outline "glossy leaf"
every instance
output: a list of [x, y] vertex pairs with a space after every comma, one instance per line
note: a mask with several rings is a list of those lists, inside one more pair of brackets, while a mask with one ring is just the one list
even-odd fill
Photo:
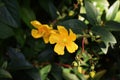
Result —
[[0, 17], [0, 21], [2, 21], [4, 23], [9, 25], [13, 27], [19, 27], [20, 25], [20, 21], [19, 10], [19, 6], [16, 0], [3, 0], [2, 4], [3, 3], [2, 7], [1, 5], [0, 8], [0, 13], [1, 11]]
[[72, 31], [78, 34], [82, 34], [83, 33], [86, 28], [87, 30], [87, 26], [85, 25], [86, 24], [81, 21], [76, 19], [72, 19], [65, 21], [59, 24], [62, 25], [69, 29], [70, 29], [74, 30]]
[[120, 23], [113, 21], [109, 21], [107, 22], [106, 23], [104, 27], [108, 30], [111, 31], [120, 31]]
[[22, 30], [20, 29], [16, 29], [15, 32], [15, 37], [18, 43], [22, 46], [24, 45], [26, 36]]
[[7, 25], [0, 22], [0, 39], [5, 39], [14, 35], [13, 29], [11, 28]]
[[99, 15], [98, 11], [94, 5], [93, 7], [93, 4], [87, 0], [85, 0], [85, 6], [87, 18], [92, 25], [96, 25], [100, 23], [99, 21], [100, 21]]
[[48, 13], [49, 13], [52, 19], [56, 19], [58, 15], [57, 14], [57, 10], [55, 6], [52, 2], [51, 0], [39, 0], [40, 6]]
[[51, 47], [51, 49], [47, 49], [42, 51], [39, 55], [38, 58], [39, 62], [51, 62], [54, 58], [54, 53], [52, 49]]
[[62, 70], [61, 66], [57, 65], [58, 64], [53, 64], [51, 70], [50, 74], [52, 75], [55, 80], [63, 80], [62, 71]]
[[35, 68], [31, 68], [33, 69], [26, 70], [26, 72], [32, 79], [33, 80], [44, 80], [42, 79], [41, 78], [39, 72], [39, 70]]
[[106, 20], [109, 21], [110, 20], [114, 20], [115, 17], [117, 12], [118, 12], [119, 7], [120, 5], [120, 1], [118, 0], [109, 8], [109, 10], [107, 12], [106, 16]]
[[3, 69], [0, 68], [0, 78], [12, 78], [11, 74], [7, 71]]
[[20, 11], [20, 15], [25, 24], [31, 29], [33, 28], [31, 24], [30, 25], [30, 21], [35, 20], [36, 20], [36, 18], [35, 14], [31, 8], [21, 7]]
[[115, 38], [112, 34], [112, 33], [106, 30], [106, 29], [99, 26], [95, 27], [92, 27], [92, 30], [94, 34], [101, 36], [101, 40], [105, 43], [105, 46], [103, 47], [101, 46], [102, 51], [105, 53], [107, 53], [107, 51], [102, 49], [105, 49], [103, 48], [107, 49], [109, 45], [109, 43], [113, 43], [113, 44], [117, 43], [116, 39]]
[[44, 67], [40, 70], [41, 79], [43, 80], [46, 80], [47, 78], [47, 76], [51, 69], [51, 65], [48, 65]]
[[8, 65], [8, 68], [14, 70], [28, 69], [32, 68], [33, 66], [25, 59], [24, 55], [17, 50], [16, 50], [13, 48], [9, 48], [8, 51], [8, 55], [11, 61], [10, 62]]

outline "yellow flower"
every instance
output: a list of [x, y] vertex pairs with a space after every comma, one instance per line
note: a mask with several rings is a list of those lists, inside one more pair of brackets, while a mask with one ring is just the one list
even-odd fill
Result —
[[74, 52], [78, 49], [78, 45], [74, 43], [76, 42], [74, 42], [76, 39], [76, 34], [72, 32], [71, 28], [69, 31], [69, 35], [67, 29], [64, 28], [64, 26], [57, 26], [58, 30], [58, 32], [54, 34], [51, 34], [50, 39], [49, 37], [50, 44], [55, 44], [56, 42], [55, 48], [54, 46], [54, 51], [59, 55], [64, 55], [64, 48], [66, 47], [69, 53], [73, 53]]
[[96, 72], [95, 71], [91, 71], [90, 74], [91, 77], [93, 78], [94, 77]]
[[52, 28], [45, 24], [42, 25], [39, 21], [35, 20], [33, 21], [31, 21], [31, 23], [35, 28], [36, 29], [32, 29], [31, 34], [34, 38], [39, 38], [43, 37], [44, 42], [47, 43], [49, 42], [49, 37], [52, 31]]

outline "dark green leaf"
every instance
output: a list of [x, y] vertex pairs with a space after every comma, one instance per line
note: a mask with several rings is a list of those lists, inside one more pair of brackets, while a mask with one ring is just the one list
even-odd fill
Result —
[[50, 49], [48, 48], [44, 50], [39, 54], [38, 58], [39, 62], [49, 62], [53, 60], [54, 58], [54, 53], [51, 47]]
[[87, 0], [85, 0], [85, 4], [86, 14], [89, 21], [92, 25], [95, 25], [100, 23], [99, 13], [98, 12], [96, 8], [95, 9], [95, 5], [94, 7], [93, 4]]
[[54, 5], [51, 0], [39, 0], [40, 5], [49, 15], [50, 13], [50, 15], [52, 19], [56, 19], [58, 15], [57, 14], [57, 10], [55, 6]]
[[65, 21], [59, 24], [62, 25], [69, 29], [72, 29], [74, 33], [75, 32], [77, 34], [82, 34], [83, 33], [86, 28], [87, 30], [87, 26], [81, 21], [76, 19], [73, 19]]
[[19, 27], [20, 26], [20, 22], [19, 11], [19, 6], [16, 0], [3, 0], [3, 4], [5, 5], [0, 6], [0, 21], [2, 21], [4, 23], [9, 25], [13, 27]]
[[26, 36], [23, 32], [24, 31], [20, 29], [16, 29], [14, 30], [15, 32], [15, 37], [18, 43], [22, 46], [24, 45]]
[[62, 71], [61, 66], [57, 65], [58, 64], [53, 64], [52, 67], [50, 74], [53, 76], [54, 80], [63, 80], [62, 73]]
[[[26, 72], [32, 79], [33, 80], [41, 80], [40, 75], [38, 69], [34, 68], [31, 68], [33, 69], [26, 70]], [[42, 78], [42, 80], [43, 80], [43, 79]]]
[[109, 8], [109, 9], [106, 15], [106, 20], [110, 21], [108, 20], [114, 20], [115, 17], [117, 12], [118, 12], [119, 7], [120, 3], [120, 1], [118, 0]]
[[[106, 46], [102, 47], [103, 52], [106, 53], [107, 53], [106, 49], [108, 48], [110, 42], [111, 43], [115, 44], [117, 42], [115, 38], [112, 34], [112, 33], [106, 30], [106, 29], [99, 26], [95, 27], [92, 27], [92, 30], [94, 34], [101, 36], [101, 40], [106, 44], [104, 45]], [[105, 51], [104, 49], [105, 47]]]
[[21, 7], [20, 14], [21, 17], [25, 24], [31, 29], [32, 29], [32, 24], [31, 26], [30, 21], [35, 20], [36, 19], [35, 14], [33, 11], [34, 10], [29, 9], [31, 8]]
[[11, 74], [7, 71], [3, 69], [0, 69], [0, 78], [12, 78]]
[[9, 56], [11, 61], [10, 62], [8, 65], [8, 68], [14, 70], [28, 69], [32, 68], [33, 67], [25, 58], [23, 54], [19, 52], [20, 51], [16, 49], [16, 50], [13, 48], [9, 48], [8, 51], [8, 56]]
[[46, 80], [47, 78], [47, 76], [51, 69], [51, 65], [48, 65], [44, 67], [40, 70], [41, 78], [42, 80]]
[[93, 80], [101, 80], [101, 78], [106, 72], [106, 70], [102, 70], [98, 72], [95, 74], [95, 76]]
[[104, 27], [108, 30], [113, 31], [120, 31], [120, 23], [113, 21], [109, 21], [107, 22], [106, 23]]
[[13, 28], [11, 28], [7, 25], [0, 22], [0, 39], [5, 39], [14, 35], [14, 33], [12, 29]]

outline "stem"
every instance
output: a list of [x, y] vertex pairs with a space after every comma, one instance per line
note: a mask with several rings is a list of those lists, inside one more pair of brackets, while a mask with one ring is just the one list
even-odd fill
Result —
[[82, 54], [84, 52], [84, 48], [85, 38], [83, 36], [82, 43]]

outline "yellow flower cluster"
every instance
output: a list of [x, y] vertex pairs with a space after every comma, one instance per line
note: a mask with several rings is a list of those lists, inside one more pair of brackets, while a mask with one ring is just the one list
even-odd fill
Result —
[[76, 39], [76, 34], [74, 33], [73, 32], [70, 28], [68, 33], [67, 29], [63, 26], [57, 26], [57, 30], [56, 30], [51, 27], [50, 27], [46, 24], [42, 24], [38, 21], [34, 20], [36, 21], [31, 21], [31, 23], [34, 27], [36, 29], [32, 29], [31, 34], [34, 38], [40, 38], [42, 37], [45, 43], [49, 43], [50, 41], [50, 44], [56, 44], [54, 48], [54, 51], [59, 55], [64, 55], [64, 52], [65, 46], [66, 48], [69, 53], [73, 53], [74, 52], [78, 49], [78, 45], [74, 42]]

